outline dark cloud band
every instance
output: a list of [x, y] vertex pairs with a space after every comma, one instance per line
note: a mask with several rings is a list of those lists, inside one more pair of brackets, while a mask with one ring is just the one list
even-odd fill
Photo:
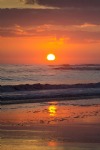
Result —
[[80, 8], [85, 7], [100, 7], [100, 0], [26, 0], [26, 3], [29, 4], [34, 4], [34, 2], [36, 2], [41, 5], [49, 6], [58, 7], [82, 7]]
[[6, 26], [4, 27], [12, 26], [16, 24], [20, 25], [21, 26], [26, 26], [47, 24], [60, 25], [78, 25], [86, 23], [92, 24], [96, 24], [99, 25], [100, 23], [100, 10], [94, 10], [86, 11], [79, 9], [81, 10], [47, 10], [49, 9], [44, 10], [38, 9], [39, 10], [29, 9], [0, 9], [0, 26]]

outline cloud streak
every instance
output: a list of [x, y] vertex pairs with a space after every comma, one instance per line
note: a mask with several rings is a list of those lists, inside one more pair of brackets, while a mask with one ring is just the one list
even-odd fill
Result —
[[[58, 26], [46, 25], [30, 27], [23, 27], [16, 25], [15, 26], [7, 28], [0, 28], [0, 35], [3, 37], [47, 37], [45, 36], [55, 37], [59, 39], [60, 37], [64, 37], [62, 38], [67, 39], [67, 42], [71, 43], [71, 42], [75, 43], [76, 42], [81, 43], [79, 42], [85, 43], [83, 42], [88, 43], [100, 43], [100, 26], [94, 26], [94, 31], [92, 30], [93, 31], [88, 31], [87, 26], [90, 26], [88, 25], [76, 26], [71, 26], [73, 27], [67, 26]], [[96, 30], [98, 27], [98, 33]], [[93, 25], [89, 25], [91, 26], [93, 27]]]

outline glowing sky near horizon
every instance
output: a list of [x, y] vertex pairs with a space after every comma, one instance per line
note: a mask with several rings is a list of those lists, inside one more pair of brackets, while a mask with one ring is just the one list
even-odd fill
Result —
[[100, 63], [100, 5], [100, 0], [87, 0], [82, 1], [76, 0], [36, 0], [0, 0], [0, 63], [42, 63], [46, 64], [48, 63], [46, 59], [47, 54], [52, 53], [56, 54], [56, 59], [53, 63], [59, 64], [60, 63], [68, 63], [72, 64], [77, 63]]

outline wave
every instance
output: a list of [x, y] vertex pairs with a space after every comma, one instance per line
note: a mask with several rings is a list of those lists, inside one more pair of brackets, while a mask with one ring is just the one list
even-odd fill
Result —
[[1, 104], [15, 104], [22, 103], [39, 102], [50, 101], [56, 99], [56, 100], [67, 99], [78, 99], [95, 98], [100, 98], [100, 82], [98, 83], [81, 84], [65, 85], [57, 85], [43, 84], [39, 84], [27, 85], [29, 84], [23, 85], [10, 85], [0, 86], [0, 94]]
[[92, 83], [80, 84], [82, 83], [78, 84], [70, 84], [72, 85], [68, 84], [39, 84], [41, 83], [33, 84], [27, 84], [13, 85], [0, 85], [0, 91], [3, 92], [7, 92], [22, 91], [27, 91], [42, 90], [54, 89], [58, 89], [73, 88], [100, 88], [100, 82], [96, 83]]
[[52, 69], [61, 70], [75, 70], [86, 71], [84, 70], [89, 71], [94, 71], [92, 70], [100, 71], [100, 64], [90, 64], [76, 65], [63, 64], [61, 65], [51, 66], [54, 68]]

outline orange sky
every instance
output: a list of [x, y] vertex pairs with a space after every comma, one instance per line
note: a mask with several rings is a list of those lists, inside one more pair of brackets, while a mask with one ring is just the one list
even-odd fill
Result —
[[[99, 57], [100, 55], [100, 51], [99, 49], [100, 45], [98, 42], [97, 44], [93, 43], [88, 43], [90, 44], [84, 43], [69, 43], [65, 40], [64, 42], [64, 39], [57, 39], [50, 37], [40, 37], [36, 38], [30, 37], [25, 38], [21, 37], [19, 38], [13, 37], [15, 38], [1, 38], [0, 41], [0, 50], [1, 48], [0, 55], [0, 62], [3, 63], [14, 63], [14, 64], [18, 63], [35, 64], [33, 63], [44, 64], [57, 64], [66, 63], [70, 64], [81, 63], [99, 63], [100, 61]], [[56, 60], [53, 62], [48, 62], [46, 58], [46, 57], [48, 53], [54, 53], [56, 56]]]
[[[41, 0], [35, 1], [33, 0], [33, 3], [24, 1], [16, 0], [15, 1], [11, 0], [0, 1], [1, 8], [0, 11], [0, 17], [2, 21], [0, 24], [0, 63], [21, 64], [19, 63], [30, 64], [58, 64], [65, 63], [69, 64], [90, 63], [100, 63], [100, 17], [100, 8], [98, 3], [100, 3], [98, 0], [92, 0], [94, 4], [89, 3], [90, 8], [88, 7], [88, 3], [84, 4], [78, 3], [80, 4], [75, 3], [76, 0], [71, 0], [69, 5], [69, 2], [60, 0], [56, 3], [52, 2], [49, 0], [39, 1]], [[48, 53], [54, 53], [56, 56], [56, 60], [52, 62], [47, 61], [46, 57]]]

